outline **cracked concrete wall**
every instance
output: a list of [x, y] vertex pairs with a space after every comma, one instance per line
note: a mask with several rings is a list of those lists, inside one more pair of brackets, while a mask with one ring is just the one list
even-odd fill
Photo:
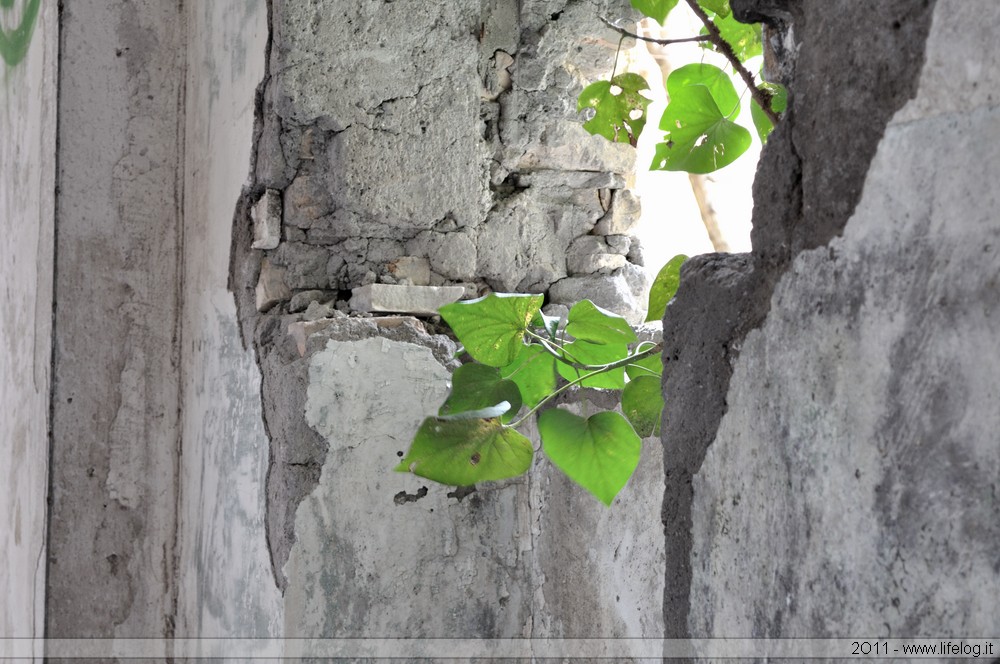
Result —
[[585, 134], [574, 108], [578, 90], [609, 71], [616, 46], [597, 19], [599, 14], [627, 15], [627, 2], [553, 2], [361, 3], [323, 2], [310, 4], [272, 2], [272, 39], [255, 156], [255, 179], [237, 210], [232, 277], [245, 338], [257, 348], [263, 376], [264, 416], [272, 443], [267, 485], [267, 530], [276, 581], [285, 593], [286, 631], [294, 635], [657, 636], [661, 629], [659, 595], [662, 548], [655, 513], [663, 485], [655, 454], [644, 454], [642, 469], [610, 513], [540, 461], [528, 477], [462, 497], [417, 478], [388, 472], [422, 420], [443, 401], [450, 365], [433, 322], [353, 312], [364, 284], [458, 286], [470, 297], [490, 289], [546, 292], [554, 304], [588, 297], [637, 319], [645, 285], [639, 248], [629, 234], [640, 210], [626, 187], [634, 151]]
[[179, 448], [179, 382], [181, 192], [179, 127], [182, 122], [184, 35], [183, 17], [177, 4], [150, 0], [130, 2], [74, 0], [61, 5], [60, 89], [52, 412], [51, 495], [47, 589], [46, 634], [51, 637], [169, 636], [174, 633], [175, 577]]
[[539, 457], [528, 476], [482, 486], [470, 495], [411, 475], [390, 472], [409, 444], [423, 418], [435, 412], [446, 395], [455, 345], [447, 337], [427, 334], [424, 324], [411, 317], [339, 318], [303, 322], [287, 315], [275, 327], [271, 342], [276, 347], [264, 361], [265, 375], [284, 376], [270, 388], [296, 405], [269, 428], [276, 437], [303, 420], [326, 447], [315, 486], [294, 507], [294, 527], [283, 573], [286, 636], [429, 637], [657, 636], [663, 628], [659, 612], [662, 552], [656, 509], [662, 494], [662, 476], [655, 450], [647, 449], [636, 476], [610, 509], [601, 506]]
[[991, 1], [886, 2], [862, 7], [855, 2], [732, 1], [735, 12], [763, 18], [794, 37], [790, 112], [765, 149], [755, 186], [754, 252], [748, 256], [703, 256], [684, 267], [681, 291], [665, 316], [667, 409], [663, 431], [667, 489], [664, 505], [668, 558], [664, 611], [668, 636], [799, 637], [981, 635], [995, 628], [1000, 562], [997, 556], [1000, 472], [997, 421], [998, 230], [992, 181], [998, 161], [997, 47], [992, 35], [1000, 13]]
[[[542, 466], [530, 478], [463, 497], [390, 471], [421, 419], [443, 397], [453, 349], [431, 322], [396, 316], [347, 316], [349, 289], [369, 281], [460, 285], [468, 294], [486, 287], [565, 287], [569, 299], [588, 283], [613, 298], [638, 288], [638, 250], [628, 235], [639, 209], [625, 188], [631, 150], [584, 136], [573, 110], [576, 89], [609, 67], [614, 45], [596, 37], [598, 4], [557, 2], [516, 11], [516, 3], [399, 9], [388, 5], [366, 29], [392, 28], [410, 42], [386, 44], [392, 55], [370, 84], [345, 88], [316, 69], [295, 88], [283, 79], [326, 58], [371, 58], [366, 31], [325, 56], [319, 46], [346, 23], [281, 2], [154, 3], [73, 1], [63, 5], [55, 303], [51, 521], [45, 622], [48, 635], [102, 637], [319, 635], [380, 628], [446, 635], [656, 635], [661, 541], [651, 533], [663, 480], [654, 455], [644, 455], [640, 482], [622, 494], [619, 512], [642, 506], [639, 521], [618, 519]], [[392, 400], [397, 412], [374, 429], [363, 414], [350, 427], [323, 425], [317, 412], [372, 408], [386, 388], [384, 348], [403, 357]], [[275, 188], [281, 190], [278, 242], [251, 235], [255, 213], [272, 214]], [[268, 264], [288, 295], [260, 313], [256, 293]], [[453, 603], [422, 628], [415, 627], [414, 602], [424, 601], [433, 612], [445, 587], [454, 588]], [[438, 51], [407, 64], [421, 43], [408, 16], [415, 13], [435, 35]], [[355, 385], [351, 393], [317, 408], [309, 395], [329, 380]], [[489, 232], [506, 252], [514, 240], [545, 269], [533, 272], [515, 256], [481, 249]], [[350, 371], [321, 371], [329, 355], [364, 346]], [[364, 532], [373, 523], [401, 534], [392, 547]], [[383, 6], [349, 7], [357, 19]], [[408, 583], [383, 585], [372, 570]], [[369, 93], [375, 101], [370, 114], [357, 105]]]
[[184, 4], [187, 33], [185, 120], [183, 290], [181, 361], [182, 375], [182, 442], [177, 570], [178, 598], [176, 630], [179, 635], [264, 637], [282, 635], [283, 611], [280, 592], [274, 583], [265, 533], [265, 480], [268, 468], [268, 439], [261, 414], [261, 375], [252, 349], [243, 346], [233, 297], [227, 286], [233, 206], [247, 183], [253, 150], [256, 89], [264, 77], [268, 24], [267, 7], [264, 1], [216, 0]]
[[[50, 373], [56, 109], [56, 87], [58, 34], [56, 8], [49, 2], [34, 13], [22, 2], [0, 8], [0, 37], [5, 47], [17, 39], [13, 32], [19, 26], [34, 26], [27, 33], [27, 50], [22, 59], [0, 59], [0, 179], [0, 299], [0, 456], [5, 462], [0, 478], [0, 512], [6, 519], [0, 533], [0, 634], [4, 637], [37, 638], [43, 636], [46, 523], [46, 497], [48, 482], [48, 432]], [[9, 642], [0, 640], [0, 658], [11, 655]]]
[[[471, 296], [484, 290], [548, 292], [552, 302], [572, 303], [586, 289], [603, 305], [639, 319], [645, 280], [640, 269], [641, 251], [631, 233], [639, 210], [625, 187], [634, 151], [585, 134], [575, 112], [576, 93], [587, 83], [608, 74], [614, 46], [596, 18], [600, 13], [628, 14], [627, 2], [537, 2], [523, 8], [514, 0], [473, 1], [445, 3], [323, 2], [308, 6], [274, 1], [274, 36], [257, 170], [258, 185], [282, 196], [282, 230], [266, 246], [258, 308], [287, 307], [294, 293], [319, 290], [323, 301], [348, 300], [347, 291], [372, 282], [464, 286]], [[401, 261], [422, 263], [423, 270], [400, 269]]]

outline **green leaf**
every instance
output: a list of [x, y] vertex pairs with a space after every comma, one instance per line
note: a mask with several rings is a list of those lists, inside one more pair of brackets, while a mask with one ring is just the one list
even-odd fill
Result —
[[531, 441], [512, 428], [504, 426], [495, 419], [450, 420], [432, 417], [424, 420], [407, 454], [396, 468], [396, 472], [409, 472], [443, 484], [457, 486], [470, 486], [481, 482], [503, 479], [523, 474], [530, 467], [533, 451]]
[[[754, 124], [762, 143], [766, 142], [768, 136], [773, 129], [773, 124], [755, 100], [751, 102], [751, 114]], [[775, 112], [780, 114], [786, 110], [787, 106], [787, 90], [779, 84], [769, 83], [765, 82], [760, 86], [772, 92], [772, 107]]]
[[627, 421], [620, 414], [613, 412], [602, 412], [585, 419], [562, 409], [554, 408], [542, 412], [538, 418], [538, 429], [542, 440], [543, 450], [550, 460], [575, 482], [589, 491], [608, 506], [628, 481], [638, 464], [641, 448], [641, 441]]
[[676, 69], [669, 75], [666, 85], [667, 91], [671, 101], [677, 96], [683, 96], [685, 88], [695, 85], [701, 85], [707, 87], [716, 104], [728, 120], [735, 120], [740, 111], [740, 98], [733, 84], [730, 76], [722, 69], [713, 65], [700, 63], [694, 63]]
[[677, 4], [679, 0], [631, 0], [631, 5], [645, 15], [657, 20], [661, 25], [665, 24], [666, 19], [669, 14]]
[[453, 330], [471, 357], [480, 363], [495, 367], [505, 366], [511, 363], [521, 350], [526, 329], [543, 302], [543, 295], [520, 295], [491, 293], [485, 297], [446, 305], [439, 310], [442, 317]]
[[[606, 365], [623, 359], [628, 356], [628, 345], [623, 343], [607, 344], [595, 343], [579, 339], [563, 347], [568, 360], [579, 364], [594, 365]], [[583, 387], [588, 387], [608, 389], [621, 389], [625, 386], [624, 375], [624, 366], [613, 370], [597, 374], [580, 382]], [[562, 362], [557, 362], [557, 371], [566, 379], [572, 381], [589, 373], [594, 370], [579, 369]]]
[[709, 173], [729, 165], [747, 150], [752, 142], [750, 133], [744, 128], [727, 119], [712, 96], [708, 88], [702, 85], [692, 85], [682, 89], [671, 98], [660, 123], [660, 128], [668, 133], [664, 136], [665, 142], [656, 145], [651, 170], [682, 171], [699, 174]]
[[731, 15], [724, 16], [720, 15], [715, 18], [714, 22], [719, 31], [721, 36], [732, 48], [738, 59], [743, 62], [751, 58], [762, 54], [761, 23], [748, 24], [737, 21], [735, 17]]
[[657, 275], [650, 289], [646, 322], [662, 320], [665, 314], [666, 306], [674, 296], [679, 286], [680, 280], [680, 271], [681, 267], [688, 257], [682, 254], [674, 257], [663, 266]]
[[578, 100], [578, 111], [588, 108], [593, 108], [596, 114], [582, 125], [590, 134], [600, 135], [613, 142], [623, 142], [635, 146], [647, 120], [647, 108], [651, 101], [639, 92], [649, 87], [642, 75], [626, 73], [615, 77], [610, 81], [598, 81], [586, 87], [581, 93]]
[[698, 4], [704, 9], [718, 16], [723, 17], [729, 16], [731, 12], [729, 0], [698, 0]]
[[662, 376], [663, 367], [662, 360], [662, 353], [657, 353], [636, 361], [626, 366], [626, 373], [630, 380], [634, 380], [641, 377], [655, 377]]
[[522, 350], [512, 363], [500, 369], [500, 375], [516, 384], [523, 400], [523, 405], [530, 409], [537, 405], [540, 401], [554, 391], [556, 387], [556, 359], [539, 345], [524, 346]]
[[660, 379], [653, 376], [641, 376], [630, 381], [623, 390], [621, 404], [623, 413], [640, 437], [648, 437], [659, 433], [661, 417], [664, 404]]
[[498, 369], [480, 364], [470, 363], [457, 368], [452, 377], [452, 391], [438, 412], [439, 416], [447, 416], [470, 411], [478, 411], [507, 401], [509, 408], [503, 415], [501, 421], [507, 422], [514, 418], [522, 406], [522, 399], [518, 386], [512, 381], [502, 379]]
[[635, 333], [624, 318], [600, 308], [588, 300], [581, 300], [569, 310], [566, 332], [575, 338], [600, 343], [634, 343], [637, 339]]

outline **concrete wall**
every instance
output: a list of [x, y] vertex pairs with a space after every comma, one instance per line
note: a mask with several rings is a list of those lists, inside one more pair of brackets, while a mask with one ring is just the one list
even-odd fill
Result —
[[[429, 319], [348, 314], [350, 290], [372, 281], [545, 291], [556, 303], [590, 295], [635, 316], [634, 204], [626, 192], [630, 150], [584, 136], [571, 106], [578, 87], [605, 72], [614, 48], [593, 17], [627, 12], [625, 2], [314, 3], [217, 1], [201, 3], [71, 1], [62, 10], [51, 442], [52, 486], [44, 621], [49, 636], [839, 636], [884, 627], [886, 635], [972, 634], [988, 630], [997, 584], [996, 356], [996, 225], [991, 218], [997, 126], [992, 31], [1000, 17], [989, 2], [732, 0], [735, 12], [768, 20], [784, 41], [792, 105], [761, 158], [752, 254], [693, 258], [665, 321], [666, 358], [663, 468], [654, 445], [645, 451], [638, 475], [608, 511], [540, 460], [526, 477], [460, 495], [390, 470], [423, 416], [443, 397], [453, 349]], [[13, 565], [5, 578], [4, 628], [39, 633], [46, 395], [51, 168], [54, 9], [45, 7], [27, 59], [4, 70], [4, 125], [22, 138], [3, 144], [4, 304], [3, 405], [17, 414], [2, 423], [13, 466], [10, 528], [1, 540]], [[280, 199], [277, 226], [256, 228], [252, 210], [270, 191]], [[29, 611], [14, 614], [14, 595], [34, 598]], [[24, 153], [39, 156], [27, 170], [13, 165]]]
[[261, 410], [261, 378], [253, 352], [242, 344], [233, 297], [227, 282], [234, 206], [248, 180], [253, 158], [256, 89], [263, 79], [268, 36], [267, 6], [264, 2], [214, 1], [184, 4], [187, 33], [185, 121], [182, 322], [181, 344], [182, 402], [179, 530], [177, 633], [187, 635], [259, 637], [282, 634], [282, 608], [264, 536], [265, 486], [269, 448]]
[[[0, 534], [0, 635], [7, 637], [39, 637], [43, 634], [46, 524], [46, 496], [48, 481], [48, 427], [50, 376], [54, 193], [55, 168], [57, 13], [54, 3], [17, 2], [0, 10], [0, 176], [0, 334], [0, 456], [4, 461], [0, 479], [0, 512], [5, 518]], [[8, 643], [0, 642], [0, 657], [5, 656]]]
[[[853, 3], [733, 2], [734, 9], [760, 12], [776, 24], [791, 25], [796, 47], [790, 114], [767, 148], [758, 174], [753, 255], [733, 258], [704, 257], [684, 269], [685, 289], [668, 311], [666, 335], [676, 350], [665, 381], [668, 403], [664, 432], [669, 484], [665, 506], [669, 536], [690, 546], [681, 559], [667, 562], [669, 587], [665, 607], [668, 633], [736, 637], [892, 637], [981, 636], [995, 631], [1000, 581], [998, 553], [1000, 458], [996, 398], [1000, 391], [996, 331], [1000, 323], [995, 192], [983, 183], [996, 180], [1000, 104], [995, 95], [1000, 50], [990, 36], [1000, 17], [993, 2], [884, 3], [863, 9]], [[693, 376], [714, 391], [707, 414], [683, 416], [682, 409], [698, 396]], [[691, 493], [671, 490], [671, 476], [691, 475]], [[681, 338], [699, 326], [707, 332], [697, 344]], [[837, 72], [849, 47], [850, 74]], [[854, 41], [837, 46], [848, 28]], [[697, 313], [709, 301], [715, 313]]]
[[51, 497], [46, 624], [47, 636], [160, 636], [173, 634], [179, 450], [179, 373], [181, 213], [178, 126], [182, 122], [184, 29], [175, 3], [78, 0], [64, 4], [61, 19], [58, 199], [56, 255]]
[[[587, 296], [635, 318], [640, 316], [644, 277], [629, 233], [640, 210], [625, 188], [633, 149], [585, 134], [575, 111], [575, 96], [583, 85], [609, 72], [617, 42], [608, 40], [591, 3], [458, 2], [449, 4], [324, 2], [314, 5], [272, 2], [273, 37], [256, 154], [255, 181], [237, 211], [233, 279], [245, 338], [257, 348], [263, 372], [264, 415], [272, 442], [267, 491], [268, 540], [278, 582], [285, 592], [287, 633], [296, 635], [635, 636], [659, 634], [659, 573], [629, 574], [631, 569], [656, 570], [663, 556], [656, 511], [663, 480], [654, 454], [647, 455], [641, 473], [610, 514], [541, 461], [528, 477], [463, 498], [413, 477], [386, 472], [445, 396], [448, 362], [434, 327], [398, 317], [348, 318], [352, 290], [371, 283], [464, 287], [467, 297], [489, 289], [548, 292], [550, 302], [572, 302]], [[623, 14], [627, 3], [610, 3], [596, 9]], [[269, 231], [259, 222], [266, 213], [280, 217]], [[268, 197], [281, 203], [267, 213]]]
[[[48, 636], [520, 636], [657, 635], [662, 546], [655, 514], [663, 481], [655, 454], [645, 454], [639, 476], [610, 513], [541, 463], [529, 477], [462, 498], [439, 486], [417, 501], [421, 481], [390, 471], [424, 415], [436, 410], [447, 388], [451, 343], [414, 318], [344, 314], [351, 288], [373, 280], [447, 284], [545, 289], [563, 282], [567, 299], [593, 284], [610, 304], [638, 316], [639, 254], [627, 235], [639, 210], [624, 190], [631, 149], [585, 136], [575, 115], [573, 91], [609, 68], [614, 44], [584, 33], [599, 29], [588, 3], [565, 2], [517, 12], [517, 3], [467, 3], [441, 8], [350, 5], [348, 18], [380, 18], [357, 33], [334, 5], [313, 10], [279, 2], [150, 3], [74, 1], [62, 11], [61, 122], [52, 441], [53, 482], [46, 620]], [[254, 249], [252, 208], [271, 189], [283, 196], [277, 248]], [[386, 27], [384, 63], [359, 86], [343, 80], [345, 70]], [[286, 295], [263, 308], [257, 292], [271, 265]], [[426, 41], [412, 26], [418, 18], [441, 39]], [[410, 61], [423, 42], [438, 50]]]

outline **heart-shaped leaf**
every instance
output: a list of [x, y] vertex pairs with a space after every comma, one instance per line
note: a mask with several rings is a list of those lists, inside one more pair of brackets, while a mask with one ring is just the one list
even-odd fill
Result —
[[665, 24], [667, 17], [677, 4], [679, 0], [631, 0], [631, 5], [645, 15], [657, 20], [661, 25]]
[[513, 429], [503, 425], [496, 419], [449, 420], [431, 417], [424, 420], [407, 454], [395, 469], [399, 472], [409, 472], [443, 484], [457, 486], [470, 486], [481, 482], [503, 479], [523, 474], [530, 466], [533, 454], [531, 441]]
[[575, 482], [589, 491], [608, 506], [631, 477], [638, 463], [641, 449], [641, 441], [631, 426], [620, 414], [610, 411], [598, 413], [586, 419], [558, 408], [543, 411], [538, 418], [538, 429], [542, 440], [543, 450], [550, 460]]
[[453, 330], [471, 357], [480, 363], [495, 367], [506, 366], [514, 360], [523, 346], [524, 334], [543, 301], [543, 295], [520, 295], [492, 293], [482, 298], [445, 305], [439, 311], [442, 317]]
[[445, 416], [492, 407], [502, 402], [508, 402], [509, 408], [501, 418], [505, 423], [514, 418], [521, 407], [522, 401], [518, 386], [512, 381], [502, 379], [498, 369], [480, 364], [470, 363], [458, 367], [453, 374], [451, 392], [439, 411], [439, 416]]
[[651, 376], [641, 376], [630, 381], [623, 390], [621, 405], [623, 413], [639, 436], [645, 438], [659, 433], [664, 402], [661, 389], [660, 378]]
[[711, 94], [718, 107], [729, 120], [735, 120], [740, 110], [740, 99], [729, 75], [723, 70], [713, 65], [701, 63], [694, 63], [676, 69], [669, 76], [666, 84], [668, 95], [671, 100], [677, 96], [682, 96], [684, 88], [696, 85], [706, 86]]
[[[746, 151], [752, 142], [750, 133], [726, 117], [735, 111], [726, 104], [727, 112], [722, 111], [711, 90], [704, 85], [691, 85], [675, 90], [661, 120], [660, 129], [666, 131], [665, 142], [656, 145], [651, 170], [683, 171], [703, 174], [717, 170], [731, 163]], [[723, 103], [730, 101], [729, 94], [723, 96]]]
[[581, 93], [578, 99], [578, 112], [588, 108], [593, 109], [594, 115], [582, 125], [590, 134], [602, 136], [613, 142], [623, 142], [635, 146], [647, 120], [646, 110], [651, 101], [639, 91], [648, 89], [648, 85], [642, 76], [632, 73], [620, 74], [610, 81], [598, 81], [586, 87]]
[[[579, 339], [563, 347], [564, 354], [568, 360], [577, 364], [590, 365], [606, 365], [623, 359], [628, 356], [628, 347], [625, 343], [601, 344]], [[583, 380], [580, 384], [584, 387], [611, 389], [621, 389], [625, 386], [624, 375], [624, 366], [619, 368], [597, 374]], [[557, 362], [557, 369], [560, 375], [570, 381], [575, 380], [592, 372], [594, 370], [580, 369], [563, 362]]]
[[566, 332], [576, 338], [598, 343], [634, 343], [637, 339], [634, 331], [624, 318], [600, 308], [588, 300], [582, 300], [573, 306], [569, 312]]
[[688, 257], [682, 254], [674, 257], [663, 266], [655, 278], [650, 290], [646, 322], [657, 321], [664, 319], [666, 306], [676, 293], [680, 282], [680, 271], [681, 267]]
[[531, 409], [545, 397], [554, 391], [556, 387], [556, 359], [539, 345], [526, 345], [512, 363], [500, 369], [500, 375], [516, 384], [523, 400], [523, 405]]

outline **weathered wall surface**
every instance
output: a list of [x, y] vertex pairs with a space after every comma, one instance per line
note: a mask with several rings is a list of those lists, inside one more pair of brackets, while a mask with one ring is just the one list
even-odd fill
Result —
[[[662, 476], [655, 455], [645, 455], [638, 476], [610, 513], [541, 463], [530, 477], [462, 497], [391, 470], [423, 416], [436, 409], [447, 387], [451, 343], [414, 318], [347, 314], [352, 288], [371, 283], [452, 286], [469, 295], [485, 288], [547, 290], [555, 302], [588, 295], [638, 316], [639, 254], [629, 235], [639, 209], [625, 189], [631, 149], [586, 136], [574, 111], [576, 90], [609, 68], [615, 45], [598, 37], [597, 7], [579, 1], [518, 8], [518, 3], [374, 3], [304, 7], [297, 2], [101, 3], [78, 0], [64, 5], [52, 446], [53, 480], [46, 623], [49, 636], [451, 636], [657, 636], [662, 542], [654, 533]], [[344, 76], [361, 62], [369, 76]]]
[[256, 87], [263, 80], [268, 30], [266, 2], [239, 0], [185, 3], [187, 31], [187, 67], [185, 108], [183, 294], [181, 347], [183, 451], [180, 472], [177, 634], [184, 635], [264, 637], [282, 634], [282, 600], [274, 582], [264, 529], [268, 441], [262, 417], [260, 395], [261, 376], [252, 350], [242, 345], [233, 298], [227, 287], [233, 206], [247, 182], [252, 161]]
[[294, 635], [634, 636], [659, 635], [662, 544], [655, 515], [663, 480], [654, 454], [644, 457], [643, 469], [611, 514], [540, 462], [530, 477], [461, 498], [416, 478], [389, 472], [425, 415], [431, 414], [445, 397], [448, 359], [436, 350], [445, 341], [398, 317], [350, 318], [345, 313], [370, 297], [357, 291], [364, 284], [458, 286], [470, 297], [489, 289], [548, 292], [550, 302], [573, 302], [586, 296], [635, 318], [640, 316], [644, 281], [630, 233], [639, 207], [625, 187], [633, 150], [585, 134], [574, 108], [581, 86], [609, 72], [616, 42], [606, 41], [598, 13], [626, 14], [627, 3], [558, 2], [539, 4], [476, 1], [452, 3], [272, 3], [273, 38], [254, 181], [237, 214], [233, 279], [245, 337], [255, 343], [263, 373], [264, 415], [272, 442], [267, 491], [268, 537], [277, 580], [285, 592], [286, 630]]
[[57, 212], [51, 493], [46, 622], [47, 636], [159, 636], [173, 634], [174, 578], [178, 450], [180, 193], [178, 124], [182, 121], [184, 33], [182, 17], [175, 3], [77, 0], [64, 3], [61, 15], [58, 204]]
[[[995, 193], [981, 184], [996, 179], [1000, 109], [995, 94], [999, 52], [991, 35], [1000, 15], [994, 2], [888, 2], [862, 9], [855, 3], [734, 2], [734, 8], [791, 24], [799, 50], [794, 62], [791, 113], [766, 149], [756, 187], [754, 254], [742, 257], [700, 259], [684, 270], [685, 290], [668, 312], [665, 335], [676, 349], [668, 366], [664, 437], [667, 468], [668, 590], [664, 603], [669, 635], [790, 637], [982, 635], [996, 628], [996, 598], [1000, 593], [1000, 560], [997, 556], [1000, 471], [997, 396], [1000, 392], [995, 330], [1000, 321]], [[711, 385], [711, 409], [693, 417], [682, 410], [698, 397], [694, 376]], [[706, 344], [681, 341], [694, 325], [708, 330]], [[687, 556], [671, 563], [671, 543], [687, 539]], [[690, 477], [690, 490], [672, 490], [673, 480]]]
[[[58, 44], [57, 13], [53, 3], [17, 2], [0, 8], [0, 177], [0, 323], [0, 456], [4, 460], [0, 480], [0, 561], [0, 637], [40, 637], [43, 633], [45, 564], [46, 496], [48, 481], [48, 425], [50, 374], [56, 107], [56, 55]], [[0, 640], [0, 657], [4, 657], [6, 644]]]

